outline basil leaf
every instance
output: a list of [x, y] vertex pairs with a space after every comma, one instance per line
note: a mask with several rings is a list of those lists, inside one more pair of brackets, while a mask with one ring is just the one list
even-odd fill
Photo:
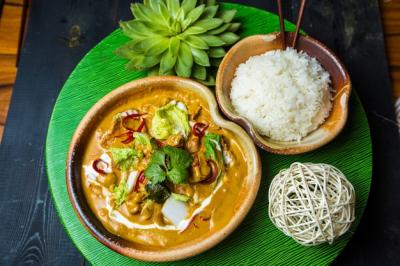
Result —
[[126, 69], [135, 71], [139, 71], [143, 69], [140, 68], [140, 65], [144, 59], [144, 55], [135, 55], [130, 57], [130, 61], [127, 63], [126, 68]]
[[166, 38], [159, 38], [155, 40], [150, 44], [149, 45], [145, 51], [146, 54], [154, 56], [159, 55], [166, 51], [169, 47], [169, 40]]
[[211, 48], [209, 51], [209, 56], [212, 58], [220, 58], [224, 57], [226, 53], [224, 48], [219, 47], [217, 48]]
[[187, 14], [196, 7], [196, 4], [197, 0], [183, 0], [181, 7], [183, 10], [185, 15], [186, 14]]
[[211, 58], [210, 60], [211, 66], [218, 67], [219, 67], [220, 63], [222, 62], [222, 58]]
[[160, 56], [143, 56], [143, 58], [140, 63], [140, 65], [136, 65], [137, 68], [141, 70], [145, 69], [150, 68], [158, 64], [160, 60], [159, 57]]
[[195, 63], [201, 66], [205, 66], [206, 67], [210, 66], [209, 58], [207, 53], [202, 50], [191, 47], [191, 49], [194, 60]]
[[217, 3], [217, 1], [215, 0], [207, 0], [207, 6], [216, 5]]
[[151, 30], [151, 29], [147, 27], [144, 23], [136, 20], [130, 20], [132, 21], [127, 21], [125, 22], [121, 21], [120, 24], [122, 31], [126, 36], [131, 38], [134, 39], [138, 38], [138, 36], [146, 37], [149, 36], [154, 35]]
[[164, 202], [169, 198], [170, 194], [169, 189], [164, 186], [161, 184], [157, 184], [147, 183], [145, 187], [146, 191], [148, 194], [148, 199], [154, 200], [155, 202], [160, 203], [160, 204]]
[[188, 28], [184, 33], [184, 35], [195, 35], [203, 33], [207, 31], [207, 30], [201, 27], [196, 26], [192, 26]]
[[214, 35], [215, 35], [225, 32], [230, 26], [231, 25], [226, 23], [224, 24], [223, 24], [219, 27], [215, 29], [208, 31], [207, 34]]
[[220, 38], [216, 36], [210, 35], [200, 35], [199, 37], [206, 42], [209, 46], [214, 47], [219, 47], [225, 45], [225, 42]]
[[200, 20], [192, 25], [196, 26], [201, 27], [207, 30], [211, 30], [216, 28], [222, 25], [223, 24], [223, 20], [218, 18], [209, 18], [211, 19], [206, 19]]
[[169, 49], [165, 52], [161, 59], [160, 66], [160, 75], [166, 75], [171, 73], [170, 71], [174, 66], [176, 62], [177, 58], [177, 53], [179, 49], [180, 40], [177, 38], [171, 38], [170, 41], [169, 45]]
[[199, 37], [198, 37], [194, 35], [187, 35], [189, 36], [185, 36], [185, 40], [192, 48], [203, 49], [208, 49], [209, 47], [206, 42]]
[[225, 23], [230, 23], [233, 19], [234, 18], [237, 11], [235, 10], [224, 10], [220, 12], [218, 17], [222, 19]]
[[148, 76], [158, 76], [159, 74], [159, 66], [154, 66], [154, 67], [148, 70], [147, 72]]
[[173, 18], [177, 18], [176, 17], [179, 11], [180, 7], [180, 3], [179, 2], [181, 1], [177, 0], [166, 0], [167, 5], [168, 9], [170, 12]]
[[201, 83], [207, 86], [214, 86], [215, 84], [215, 77], [211, 74], [209, 74], [206, 79], [201, 81]]
[[231, 45], [238, 41], [240, 38], [239, 36], [234, 33], [230, 32], [226, 32], [218, 36], [228, 45]]
[[135, 57], [139, 55], [140, 55], [140, 51], [136, 51], [132, 49], [131, 49], [129, 44], [126, 44], [116, 49], [114, 52], [117, 56], [127, 59], [132, 59], [130, 58]]
[[191, 50], [189, 46], [183, 42], [182, 42], [180, 46], [180, 48], [175, 69], [176, 72], [179, 76], [184, 77], [190, 77], [192, 70], [193, 62], [193, 58]]
[[195, 77], [197, 79], [201, 80], [205, 80], [206, 78], [207, 72], [205, 67], [203, 66], [202, 66], [195, 64], [192, 71], [193, 77]]
[[205, 5], [199, 5], [199, 6], [189, 12], [186, 18], [186, 19], [190, 19], [193, 22], [197, 21], [202, 14], [205, 8]]
[[240, 28], [241, 24], [242, 23], [231, 23], [228, 29], [226, 29], [230, 32], [235, 32]]
[[212, 6], [208, 6], [205, 8], [203, 13], [201, 17], [204, 18], [213, 18], [216, 14], [218, 10], [219, 5], [216, 5]]

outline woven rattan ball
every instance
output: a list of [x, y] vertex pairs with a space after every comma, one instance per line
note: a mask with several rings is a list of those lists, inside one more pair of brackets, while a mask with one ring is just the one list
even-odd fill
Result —
[[347, 231], [354, 220], [355, 194], [354, 188], [341, 171], [330, 165], [326, 164], [298, 163], [292, 163], [289, 169], [281, 170], [274, 178], [269, 189], [269, 215], [271, 220], [282, 232], [291, 237], [300, 244], [308, 246], [321, 244], [326, 242], [331, 243], [336, 239]]

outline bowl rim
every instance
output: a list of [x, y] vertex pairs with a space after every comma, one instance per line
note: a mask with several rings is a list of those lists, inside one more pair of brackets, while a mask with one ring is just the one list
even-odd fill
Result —
[[[211, 248], [219, 243], [235, 230], [247, 215], [254, 203], [259, 189], [262, 173], [260, 156], [254, 142], [240, 126], [223, 118], [218, 109], [218, 105], [212, 92], [205, 86], [195, 81], [189, 79], [173, 76], [158, 76], [139, 79], [126, 83], [111, 91], [94, 104], [84, 116], [75, 131], [70, 143], [66, 163], [66, 179], [68, 195], [74, 211], [80, 222], [91, 235], [104, 245], [113, 250], [125, 256], [143, 261], [156, 262], [176, 261], [197, 255]], [[194, 88], [199, 95], [205, 99], [209, 106], [210, 115], [216, 124], [231, 131], [245, 143], [243, 146], [252, 156], [251, 160], [253, 172], [250, 177], [252, 181], [247, 184], [248, 190], [246, 194], [243, 198], [241, 206], [228, 223], [223, 227], [208, 237], [198, 240], [195, 239], [185, 243], [184, 247], [180, 245], [170, 249], [164, 250], [142, 250], [131, 247], [121, 246], [118, 241], [113, 241], [102, 234], [91, 221], [91, 217], [86, 214], [82, 208], [79, 198], [75, 192], [72, 180], [77, 177], [73, 174], [74, 159], [79, 149], [78, 145], [83, 137], [85, 130], [98, 112], [100, 112], [104, 105], [110, 102], [114, 99], [130, 90], [134, 90], [141, 87], [160, 84], [160, 82], [164, 84], [160, 86], [173, 85], [180, 85]], [[130, 242], [115, 235], [114, 236], [125, 243]], [[97, 219], [93, 213], [92, 217]], [[85, 196], [82, 200], [86, 200]]]
[[[349, 101], [352, 89], [352, 83], [348, 71], [343, 63], [331, 49], [321, 42], [307, 35], [298, 34], [298, 41], [303, 40], [313, 43], [317, 46], [332, 58], [336, 65], [338, 65], [340, 72], [346, 81], [342, 89], [342, 90], [347, 96], [345, 100], [345, 106], [343, 109], [343, 114], [338, 124], [337, 130], [323, 138], [320, 142], [310, 145], [306, 145], [299, 147], [290, 147], [279, 149], [274, 148], [268, 145], [265, 137], [259, 134], [250, 121], [236, 113], [229, 111], [224, 104], [223, 101], [224, 96], [222, 91], [223, 75], [223, 70], [229, 61], [230, 55], [240, 47], [243, 43], [251, 41], [255, 39], [263, 38], [267, 40], [270, 39], [272, 40], [278, 37], [282, 33], [278, 32], [274, 32], [267, 34], [262, 34], [252, 35], [242, 39], [233, 46], [227, 53], [223, 59], [218, 70], [216, 80], [216, 98], [219, 106], [222, 112], [229, 119], [242, 126], [251, 137], [258, 147], [264, 150], [275, 154], [292, 155], [301, 154], [315, 150], [327, 144], [337, 137], [343, 129], [348, 119]], [[285, 32], [287, 36], [292, 36], [294, 32]], [[316, 130], [322, 125], [322, 123]]]

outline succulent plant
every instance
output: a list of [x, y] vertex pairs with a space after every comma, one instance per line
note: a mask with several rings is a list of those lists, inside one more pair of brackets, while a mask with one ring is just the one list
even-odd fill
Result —
[[222, 10], [215, 0], [144, 0], [144, 3], [131, 3], [131, 10], [134, 16], [133, 20], [120, 22], [120, 26], [124, 35], [132, 39], [115, 51], [118, 56], [129, 59], [126, 68], [134, 70], [148, 70], [149, 75], [177, 75], [183, 77], [191, 77], [207, 85], [214, 85], [216, 69], [219, 65], [226, 52], [226, 47], [235, 43], [240, 38], [235, 32], [240, 28], [240, 23], [232, 22], [237, 10]]

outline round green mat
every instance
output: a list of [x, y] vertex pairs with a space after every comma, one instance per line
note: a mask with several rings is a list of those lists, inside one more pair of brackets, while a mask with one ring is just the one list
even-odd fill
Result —
[[[366, 117], [356, 93], [351, 96], [349, 119], [345, 129], [332, 143], [314, 152], [296, 156], [282, 156], [269, 154], [260, 150], [262, 157], [263, 173], [261, 185], [255, 204], [244, 221], [234, 233], [214, 248], [198, 256], [183, 261], [163, 264], [174, 265], [253, 265], [279, 264], [288, 265], [321, 265], [330, 263], [341, 251], [351, 237], [361, 217], [367, 201], [371, 179], [372, 157], [369, 129]], [[84, 115], [96, 102], [110, 91], [127, 82], [145, 76], [145, 72], [130, 72], [124, 69], [125, 61], [113, 55], [114, 49], [129, 40], [117, 29], [101, 42], [86, 55], [69, 77], [56, 102], [49, 126], [46, 144], [46, 163], [50, 189], [60, 218], [69, 236], [85, 258], [93, 264], [104, 265], [142, 265], [149, 264], [124, 257], [105, 247], [89, 234], [80, 223], [72, 208], [66, 189], [65, 172], [66, 156], [71, 138], [77, 126]], [[342, 170], [355, 187], [357, 196], [356, 221], [349, 232], [333, 245], [326, 244], [315, 247], [305, 247], [301, 246], [275, 228], [268, 218], [267, 205], [267, 197], [269, 184], [274, 175], [281, 169], [287, 167], [294, 161], [309, 162], [320, 162], [332, 164]], [[238, 9], [237, 18], [243, 23], [242, 36], [267, 33], [280, 30], [276, 15], [257, 9], [235, 4], [224, 4], [225, 9]], [[293, 31], [293, 24], [287, 23], [287, 28]]]

